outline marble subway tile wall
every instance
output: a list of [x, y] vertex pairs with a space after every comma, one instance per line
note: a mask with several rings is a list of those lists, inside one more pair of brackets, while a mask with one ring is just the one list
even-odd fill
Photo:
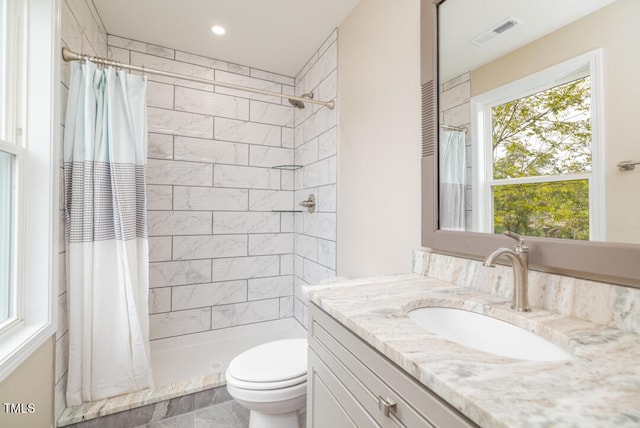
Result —
[[472, 146], [471, 119], [471, 106], [470, 102], [471, 92], [471, 73], [467, 72], [448, 81], [440, 84], [440, 123], [446, 125], [469, 129], [468, 130], [465, 143], [466, 151], [467, 172], [466, 170], [467, 183], [465, 187], [465, 223], [467, 226], [472, 225], [472, 203], [473, 199], [471, 181], [472, 183]]
[[[295, 109], [295, 145], [294, 158], [295, 164], [304, 166], [295, 171], [295, 188], [294, 201], [296, 206], [313, 192], [316, 198], [316, 211], [312, 214], [305, 211], [294, 215], [294, 245], [293, 266], [295, 291], [294, 296], [294, 316], [303, 325], [307, 326], [307, 305], [300, 292], [302, 285], [313, 285], [336, 276], [336, 186], [337, 142], [337, 109], [332, 110], [307, 103], [305, 109]], [[327, 101], [337, 99], [337, 60], [338, 38], [336, 29], [311, 57], [296, 77], [295, 91], [296, 95], [313, 92], [314, 98]]]
[[[106, 56], [107, 52], [107, 34], [97, 11], [91, 0], [64, 0], [60, 2], [61, 14], [61, 45], [77, 52], [83, 52], [91, 55]], [[62, 150], [60, 150], [60, 182], [59, 245], [58, 312], [58, 326], [56, 334], [55, 363], [55, 393], [54, 416], [56, 421], [66, 407], [66, 400], [65, 396], [67, 380], [67, 371], [69, 347], [66, 276], [64, 225], [64, 190]], [[70, 77], [70, 64], [61, 61], [60, 84], [60, 121], [61, 125], [58, 138], [59, 143], [62, 147], [68, 93]]]
[[[293, 316], [293, 270], [294, 220], [291, 212], [294, 200], [294, 172], [271, 167], [294, 163], [294, 108], [284, 99], [148, 74], [147, 100], [149, 141], [148, 160], [148, 213], [150, 253], [150, 335], [152, 340]], [[293, 93], [295, 82], [293, 78], [115, 36], [108, 35], [108, 56], [122, 62], [282, 93]]]

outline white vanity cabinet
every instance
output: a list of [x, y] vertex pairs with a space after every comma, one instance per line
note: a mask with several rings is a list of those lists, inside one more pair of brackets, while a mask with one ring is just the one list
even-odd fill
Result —
[[307, 406], [307, 428], [380, 427], [388, 428], [405, 427], [409, 428], [430, 427], [453, 428], [478, 426], [472, 422], [387, 359], [311, 302], [309, 309], [310, 313], [309, 334], [309, 372]]

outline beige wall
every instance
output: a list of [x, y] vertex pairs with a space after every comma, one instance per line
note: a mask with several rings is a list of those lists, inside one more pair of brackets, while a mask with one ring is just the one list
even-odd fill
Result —
[[472, 96], [474, 96], [595, 49], [603, 48], [604, 113], [605, 121], [604, 137], [605, 151], [605, 181], [607, 228], [607, 241], [616, 242], [640, 243], [640, 200], [637, 196], [637, 190], [640, 183], [640, 170], [622, 173], [615, 167], [618, 161], [631, 159], [640, 160], [640, 148], [637, 129], [637, 119], [640, 112], [640, 86], [637, 81], [640, 68], [640, 46], [637, 42], [639, 38], [640, 2], [636, 0], [620, 0], [605, 8], [472, 72]]
[[389, 1], [383, 0], [362, 0], [339, 28], [338, 71], [339, 131], [338, 154], [338, 244], [337, 261], [338, 275], [352, 277], [390, 273], [408, 272], [411, 268], [411, 251], [420, 245], [420, 0]]
[[[0, 385], [0, 427], [24, 428], [36, 428], [53, 427], [53, 421], [54, 357], [54, 337], [48, 340], [23, 363], [8, 376]], [[24, 405], [23, 409], [25, 413], [6, 413], [4, 403], [20, 403]], [[27, 408], [28, 403], [33, 403], [33, 413], [28, 413]]]

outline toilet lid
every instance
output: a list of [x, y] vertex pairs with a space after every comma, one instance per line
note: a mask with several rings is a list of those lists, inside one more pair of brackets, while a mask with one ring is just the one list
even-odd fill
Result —
[[256, 383], [264, 382], [269, 383], [279, 382], [299, 378], [305, 378], [307, 370], [307, 339], [285, 339], [266, 343], [250, 349], [236, 356], [230, 363], [228, 369], [228, 374], [240, 381]]

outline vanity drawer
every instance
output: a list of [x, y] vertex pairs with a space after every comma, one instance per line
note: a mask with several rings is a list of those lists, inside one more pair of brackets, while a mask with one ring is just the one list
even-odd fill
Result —
[[[477, 426], [383, 356], [328, 315], [315, 305], [310, 304], [309, 343], [315, 355], [339, 381], [361, 408], [368, 413], [379, 427], [442, 427], [451, 428]], [[310, 374], [313, 369], [310, 361]]]

